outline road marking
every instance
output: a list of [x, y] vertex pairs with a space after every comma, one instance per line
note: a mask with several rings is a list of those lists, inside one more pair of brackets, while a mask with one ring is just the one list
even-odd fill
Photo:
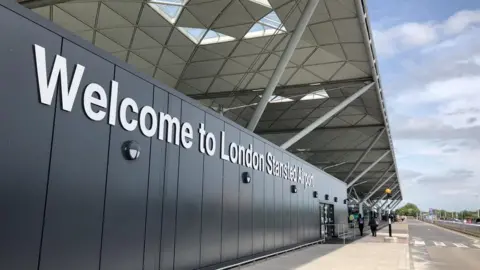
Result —
[[446, 246], [443, 242], [439, 242], [433, 241], [435, 245], [436, 246], [445, 247]]
[[453, 245], [457, 246], [455, 247], [463, 248], [467, 248], [469, 247], [465, 245], [460, 243], [453, 243]]
[[480, 249], [480, 244], [473, 244], [474, 247], [475, 245], [475, 247]]
[[425, 242], [423, 241], [415, 240], [414, 242], [414, 246], [425, 246]]

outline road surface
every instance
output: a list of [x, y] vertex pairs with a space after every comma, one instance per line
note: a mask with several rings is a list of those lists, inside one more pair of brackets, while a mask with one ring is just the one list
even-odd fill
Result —
[[480, 270], [480, 240], [467, 236], [423, 222], [415, 220], [408, 220], [410, 241], [411, 259], [413, 266], [415, 270], [421, 270], [425, 269], [432, 270]]

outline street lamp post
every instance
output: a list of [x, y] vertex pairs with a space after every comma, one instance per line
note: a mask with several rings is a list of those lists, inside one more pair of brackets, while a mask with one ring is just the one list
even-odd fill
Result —
[[[388, 214], [388, 219], [389, 233], [389, 237], [392, 237], [392, 226], [391, 222], [392, 224], [391, 215], [391, 210], [389, 207]], [[387, 188], [385, 191], [385, 192], [387, 195], [387, 201], [389, 197], [390, 199], [391, 193], [391, 189]]]

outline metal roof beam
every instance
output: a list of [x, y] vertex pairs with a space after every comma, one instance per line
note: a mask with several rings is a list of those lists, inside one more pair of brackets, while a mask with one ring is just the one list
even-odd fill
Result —
[[[399, 190], [391, 197], [390, 202], [390, 204], [389, 202], [387, 206], [386, 204], [386, 209], [390, 208], [390, 206], [394, 200], [398, 199], [399, 196], [400, 198], [400, 190]], [[388, 198], [386, 201], [388, 202]], [[380, 208], [383, 209], [383, 207]]]
[[[370, 199], [372, 195], [376, 192], [385, 184], [396, 174], [394, 173], [392, 174], [384, 181], [379, 185], [378, 186], [373, 188], [373, 189], [369, 191], [368, 195], [364, 198], [361, 200], [364, 201]], [[383, 178], [382, 176], [380, 179]]]
[[[378, 181], [377, 181], [372, 189], [376, 187], [380, 182], [390, 171], [394, 166], [393, 162], [392, 165], [386, 169], [383, 173], [378, 179]], [[386, 181], [380, 184], [382, 186], [387, 182], [389, 181]], [[390, 179], [394, 176], [392, 174], [392, 176], [388, 178]], [[373, 172], [371, 171], [370, 171], [371, 173]]]
[[[318, 162], [309, 162], [310, 164], [315, 165], [329, 165], [332, 163]], [[346, 162], [342, 163], [342, 165], [348, 165], [355, 164], [355, 162]], [[393, 162], [379, 162], [376, 164], [390, 164]], [[366, 164], [370, 164], [373, 162], [362, 162], [361, 165]], [[345, 173], [347, 173], [346, 170]], [[388, 151], [390, 151], [389, 149]]]
[[62, 3], [67, 2], [72, 0], [17, 0], [17, 2], [27, 8], [31, 9], [36, 8], [53, 5]]
[[255, 110], [247, 126], [247, 129], [254, 131], [267, 105], [283, 74], [286, 67], [295, 51], [295, 50], [320, 0], [308, 0], [307, 4], [303, 11], [294, 31], [289, 40], [287, 46], [285, 50], [282, 54], [276, 68], [269, 81], [260, 101]]
[[379, 162], [390, 153], [390, 151], [386, 151], [383, 155], [379, 157], [376, 161], [371, 164], [357, 176], [349, 183], [348, 182], [347, 188], [351, 187], [354, 184], [359, 180], [371, 169]]
[[[302, 84], [283, 86], [279, 86], [274, 90], [279, 91], [287, 91], [287, 93], [289, 89], [297, 89], [301, 88], [306, 89], [311, 89], [311, 91], [315, 91], [321, 88], [326, 88], [327, 92], [329, 89], [327, 88], [336, 88], [341, 86], [346, 87], [354, 86], [358, 84], [363, 84], [372, 82], [372, 77], [364, 77], [362, 78], [330, 81], [317, 84], [313, 85], [309, 84]], [[244, 89], [235, 91], [215, 92], [198, 94], [194, 94], [188, 95], [190, 98], [198, 100], [210, 99], [223, 98], [234, 97], [247, 96], [258, 95], [263, 94], [264, 90], [262, 89]]]
[[[373, 206], [374, 206], [379, 202], [383, 200], [387, 197], [387, 194], [385, 194], [387, 193], [383, 194], [383, 196], [379, 198]], [[392, 191], [400, 185], [398, 183], [396, 184], [391, 188], [390, 187], [391, 191]]]
[[370, 83], [359, 90], [341, 102], [336, 106], [328, 112], [322, 116], [306, 127], [301, 131], [285, 142], [279, 147], [284, 149], [288, 149], [292, 145], [315, 129], [342, 110], [359, 97], [371, 88], [376, 83]]
[[392, 205], [390, 209], [392, 210], [396, 207], [398, 206], [398, 203], [399, 205], [402, 200], [399, 198], [399, 200], [398, 198], [396, 202], [395, 202], [393, 206]]
[[[367, 150], [365, 149], [329, 149], [321, 150], [323, 149], [315, 150], [297, 150], [299, 149], [291, 151], [289, 152], [294, 153], [320, 153], [324, 154], [329, 153], [342, 153], [363, 152]], [[369, 150], [372, 151], [384, 151], [391, 150], [388, 148], [373, 148]]]
[[[374, 124], [372, 125], [359, 125], [355, 126], [335, 127], [324, 127], [316, 128], [311, 132], [315, 131], [319, 131], [340, 130], [352, 129], [369, 128], [384, 128], [384, 125]], [[256, 132], [256, 134], [261, 135], [279, 134], [292, 133], [297, 133], [303, 130], [302, 128], [295, 128], [293, 129], [273, 130], [263, 130]]]
[[344, 182], [347, 182], [352, 175], [358, 167], [360, 164], [368, 154], [381, 137], [385, 131], [385, 128], [382, 128], [382, 129], [378, 131], [378, 133], [374, 139], [356, 162], [354, 166], [352, 168], [347, 176], [345, 177]]

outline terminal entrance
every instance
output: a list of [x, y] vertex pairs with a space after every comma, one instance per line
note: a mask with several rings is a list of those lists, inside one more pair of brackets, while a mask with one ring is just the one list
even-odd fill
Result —
[[334, 214], [334, 205], [330, 204], [319, 203], [320, 213], [320, 230], [321, 238], [329, 239], [333, 237], [335, 235]]

